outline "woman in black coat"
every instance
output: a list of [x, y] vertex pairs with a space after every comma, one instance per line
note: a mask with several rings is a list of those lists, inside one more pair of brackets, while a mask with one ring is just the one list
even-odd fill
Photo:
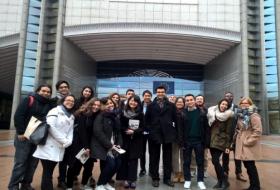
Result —
[[121, 115], [121, 125], [123, 140], [123, 147], [127, 152], [121, 156], [122, 160], [120, 169], [117, 175], [117, 180], [124, 180], [124, 188], [130, 188], [135, 189], [136, 187], [137, 174], [138, 160], [142, 155], [143, 137], [142, 132], [143, 134], [143, 113], [141, 107], [141, 102], [139, 96], [134, 95], [129, 98], [127, 103]]
[[76, 121], [77, 125], [74, 130], [73, 142], [70, 149], [71, 154], [69, 160], [69, 166], [67, 174], [67, 187], [72, 189], [74, 179], [79, 174], [82, 167], [84, 167], [81, 184], [83, 185], [83, 188], [88, 188], [88, 181], [92, 175], [92, 171], [94, 166], [95, 159], [90, 158], [83, 164], [75, 157], [81, 149], [85, 149], [88, 155], [90, 154], [90, 140], [91, 142], [94, 121], [96, 117], [100, 111], [100, 100], [95, 98], [90, 99], [85, 105], [81, 106], [80, 109], [75, 112]]
[[120, 160], [117, 154], [116, 155], [116, 150], [121, 147], [122, 143], [122, 138], [120, 130], [120, 124], [118, 119], [114, 111], [115, 105], [111, 98], [108, 97], [100, 99], [101, 107], [101, 112], [97, 116], [94, 122], [93, 135], [90, 146], [92, 151], [91, 152], [91, 157], [100, 160], [100, 166], [101, 172], [97, 184], [96, 190], [104, 189], [115, 189], [108, 183], [117, 171], [120, 165]]

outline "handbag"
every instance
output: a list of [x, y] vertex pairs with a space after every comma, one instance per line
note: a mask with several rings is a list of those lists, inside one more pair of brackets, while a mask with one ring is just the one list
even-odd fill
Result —
[[46, 142], [48, 134], [48, 130], [50, 126], [49, 125], [46, 121], [44, 121], [39, 124], [39, 125], [35, 130], [30, 136], [29, 138], [30, 142], [36, 145], [44, 145]]
[[24, 135], [28, 140], [30, 137], [30, 136], [42, 122], [42, 121], [33, 116], [32, 116], [29, 122], [25, 131]]

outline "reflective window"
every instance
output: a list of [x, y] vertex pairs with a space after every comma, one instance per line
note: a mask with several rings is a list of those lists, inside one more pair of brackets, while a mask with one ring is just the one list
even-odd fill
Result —
[[202, 82], [198, 82], [187, 80], [173, 78], [159, 77], [146, 77], [140, 76], [142, 77], [120, 77], [116, 78], [98, 79], [97, 82], [97, 89], [98, 97], [102, 97], [107, 96], [113, 92], [117, 92], [121, 94], [125, 94], [126, 90], [130, 88], [134, 89], [136, 94], [140, 96], [142, 96], [143, 91], [148, 90], [152, 91], [153, 92], [154, 85], [154, 81], [165, 81], [174, 82], [174, 94], [177, 96], [183, 96], [186, 94], [191, 93], [195, 95], [200, 94], [203, 92], [204, 87]]
[[264, 3], [264, 16], [265, 48], [265, 55], [266, 61], [265, 59], [266, 69], [266, 79], [267, 83], [266, 88], [267, 89], [268, 105], [270, 132], [275, 133], [280, 133], [280, 127], [278, 123], [280, 122], [279, 107], [279, 95], [278, 76], [276, 48], [276, 35], [275, 30], [276, 32], [275, 19], [275, 1], [273, 0], [265, 0]]

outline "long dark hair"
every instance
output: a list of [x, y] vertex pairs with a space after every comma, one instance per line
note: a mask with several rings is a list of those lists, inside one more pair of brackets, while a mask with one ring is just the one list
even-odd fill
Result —
[[89, 100], [94, 96], [94, 91], [92, 87], [87, 85], [88, 86], [84, 86], [82, 89], [81, 93], [81, 97], [78, 99], [82, 102], [85, 101], [85, 97], [83, 96], [83, 92], [86, 88], [90, 89], [91, 93], [90, 97], [86, 99]]
[[124, 108], [125, 111], [131, 110], [131, 107], [129, 106], [129, 102], [133, 97], [134, 101], [136, 101], [138, 105], [137, 106], [135, 112], [137, 112], [137, 113], [142, 111], [141, 105], [141, 101], [139, 96], [138, 95], [134, 95], [130, 97], [129, 97], [127, 101], [127, 103]]
[[230, 109], [230, 104], [228, 100], [224, 98], [222, 99], [218, 102], [218, 107], [219, 111], [221, 111], [220, 108], [220, 106], [223, 101], [227, 102], [228, 106], [226, 110]]

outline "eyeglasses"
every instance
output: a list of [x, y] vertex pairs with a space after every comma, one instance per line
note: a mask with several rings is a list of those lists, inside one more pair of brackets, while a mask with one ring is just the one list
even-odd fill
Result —
[[251, 104], [247, 102], [246, 102], [242, 102], [239, 104]]

